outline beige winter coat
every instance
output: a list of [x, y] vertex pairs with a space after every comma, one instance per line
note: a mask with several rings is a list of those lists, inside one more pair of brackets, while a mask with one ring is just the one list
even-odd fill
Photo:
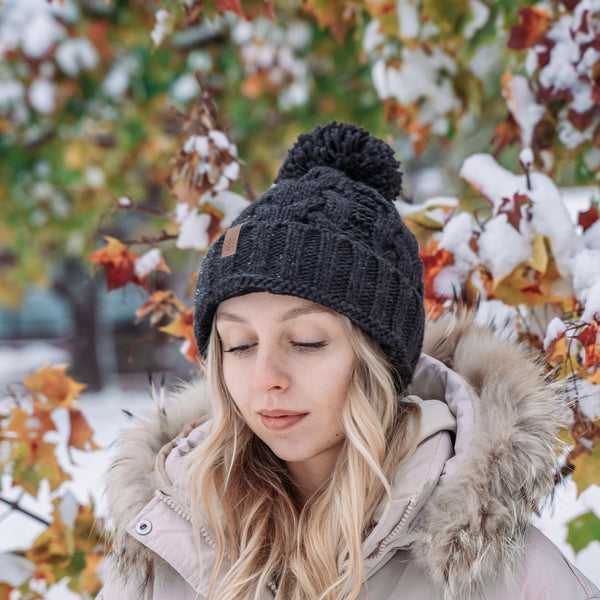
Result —
[[[410, 392], [423, 411], [421, 440], [416, 452], [399, 470], [394, 481], [392, 500], [384, 499], [376, 514], [377, 523], [362, 546], [367, 577], [359, 600], [430, 600], [448, 598], [455, 600], [579, 600], [600, 599], [600, 591], [564, 558], [557, 548], [528, 523], [532, 510], [552, 491], [558, 421], [557, 400], [523, 350], [464, 320], [447, 321], [430, 327]], [[208, 427], [204, 383], [195, 383], [180, 391], [158, 415], [126, 433], [108, 477], [108, 496], [115, 523], [114, 570], [98, 599], [204, 600], [212, 571], [214, 542], [208, 527], [203, 528], [201, 557], [194, 548], [187, 499], [174, 484], [185, 452], [201, 441]], [[273, 591], [264, 589], [261, 599], [273, 599]]]

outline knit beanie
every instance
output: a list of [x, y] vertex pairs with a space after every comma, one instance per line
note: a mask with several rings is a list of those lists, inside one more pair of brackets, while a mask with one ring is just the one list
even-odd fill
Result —
[[398, 389], [403, 389], [410, 383], [421, 350], [424, 330], [423, 269], [415, 237], [403, 223], [393, 202], [400, 192], [402, 176], [391, 147], [365, 130], [350, 124], [333, 122], [300, 136], [289, 152], [272, 187], [247, 207], [209, 249], [201, 265], [195, 291], [194, 333], [200, 353], [205, 357], [213, 319], [218, 304], [229, 298], [255, 292], [291, 295], [316, 302], [346, 316], [379, 343], [389, 360]]

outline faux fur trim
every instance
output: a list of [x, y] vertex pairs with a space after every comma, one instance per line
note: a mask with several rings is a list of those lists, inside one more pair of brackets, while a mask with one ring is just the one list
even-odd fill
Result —
[[[427, 327], [423, 351], [455, 370], [467, 381], [479, 398], [470, 450], [451, 478], [435, 490], [420, 515], [424, 528], [415, 534], [414, 555], [448, 598], [464, 600], [476, 594], [499, 573], [510, 573], [520, 560], [525, 533], [531, 512], [553, 491], [555, 462], [558, 445], [557, 432], [561, 424], [557, 394], [540, 373], [540, 368], [523, 347], [499, 338], [490, 330], [475, 326], [471, 318], [462, 316], [444, 319]], [[112, 543], [116, 564], [114, 585], [134, 582], [142, 589], [150, 585], [153, 578], [170, 576], [172, 568], [126, 533], [125, 527], [152, 498], [162, 481], [155, 468], [156, 458], [162, 447], [172, 441], [187, 425], [207, 419], [208, 394], [205, 382], [198, 381], [186, 385], [167, 399], [165, 406], [124, 433], [119, 442], [118, 457], [113, 463], [106, 479], [109, 508], [116, 526]]]
[[110, 515], [115, 525], [111, 541], [111, 552], [114, 562], [112, 585], [117, 589], [132, 586], [142, 591], [152, 586], [152, 581], [163, 574], [166, 578], [172, 569], [165, 561], [128, 534], [125, 529], [127, 525], [135, 516], [154, 496], [155, 490], [165, 483], [155, 467], [157, 457], [161, 449], [176, 438], [193, 423], [197, 425], [206, 420], [209, 414], [209, 397], [205, 381], [200, 380], [182, 385], [169, 396], [166, 402], [155, 410], [140, 417], [134, 417], [135, 425], [122, 433], [115, 448], [116, 456], [105, 476], [105, 490]]
[[439, 486], [426, 505], [424, 513], [424, 529], [414, 546], [414, 554], [448, 598], [468, 598], [478, 593], [500, 573], [512, 574], [522, 555], [524, 537], [531, 513], [553, 490], [557, 456], [560, 445], [557, 433], [561, 425], [559, 398], [554, 388], [544, 378], [539, 367], [524, 347], [495, 336], [492, 330], [475, 327], [469, 317], [442, 320], [427, 329], [423, 350], [460, 374], [470, 385], [478, 398], [470, 450], [450, 480]]

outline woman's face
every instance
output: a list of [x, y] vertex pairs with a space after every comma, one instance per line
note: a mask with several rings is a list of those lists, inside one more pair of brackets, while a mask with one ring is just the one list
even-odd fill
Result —
[[339, 314], [316, 303], [295, 297], [260, 292], [229, 299], [220, 304], [216, 313], [216, 326], [221, 342], [224, 379], [229, 392], [248, 426], [281, 459], [285, 461], [293, 477], [308, 478], [305, 485], [316, 487], [331, 474], [343, 440], [342, 417], [355, 357], [343, 320]]

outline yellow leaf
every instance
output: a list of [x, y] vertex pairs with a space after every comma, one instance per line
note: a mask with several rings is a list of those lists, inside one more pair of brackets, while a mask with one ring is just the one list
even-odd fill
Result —
[[579, 495], [586, 489], [593, 484], [600, 485], [600, 442], [596, 441], [593, 450], [591, 454], [583, 453], [572, 460], [574, 471], [572, 475], [573, 480], [576, 484], [577, 488], [577, 494]]
[[545, 238], [541, 235], [536, 235], [533, 240], [532, 245], [532, 257], [530, 264], [535, 270], [541, 273], [545, 273], [548, 265], [548, 254], [546, 249]]
[[77, 382], [66, 374], [67, 366], [65, 365], [53, 368], [49, 365], [35, 372], [33, 376], [24, 378], [26, 387], [35, 395], [43, 395], [48, 408], [68, 407], [71, 406], [73, 400], [77, 398], [81, 391], [88, 386]]
[[316, 19], [321, 29], [328, 28], [332, 35], [339, 45], [342, 45], [348, 32], [356, 22], [356, 15], [358, 8], [346, 0], [303, 0], [302, 5], [304, 10], [312, 14]]

